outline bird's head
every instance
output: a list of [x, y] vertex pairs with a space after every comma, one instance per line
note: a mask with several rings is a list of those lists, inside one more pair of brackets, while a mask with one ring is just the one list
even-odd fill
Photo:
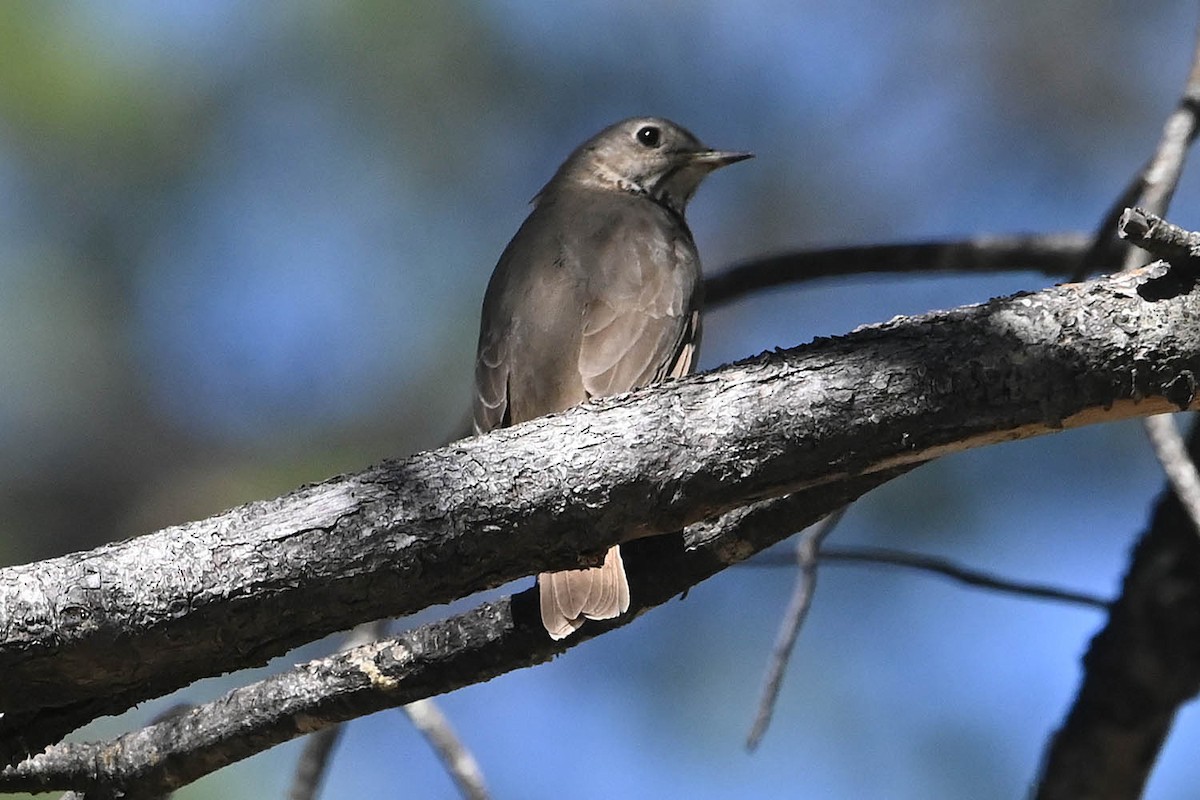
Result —
[[705, 176], [716, 169], [752, 157], [752, 153], [715, 150], [706, 146], [686, 129], [666, 119], [651, 117], [638, 117], [624, 120], [605, 129], [584, 143], [569, 156], [539, 197], [564, 184], [642, 194], [682, 214], [689, 200]]

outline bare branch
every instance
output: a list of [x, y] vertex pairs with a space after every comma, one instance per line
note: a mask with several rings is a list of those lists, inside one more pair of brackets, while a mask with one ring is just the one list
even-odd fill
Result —
[[58, 744], [18, 765], [0, 771], [0, 791], [44, 791], [55, 788], [136, 787], [143, 791], [161, 791], [186, 784], [226, 765], [304, 733], [491, 678], [508, 671], [546, 662], [568, 649], [628, 623], [648, 609], [668, 601], [696, 583], [782, 539], [796, 529], [906, 471], [907, 467], [852, 478], [735, 510], [718, 520], [688, 526], [681, 548], [677, 537], [662, 536], [628, 543], [625, 561], [633, 589], [632, 612], [612, 621], [587, 625], [569, 640], [555, 641], [546, 637], [537, 611], [536, 588], [422, 627], [390, 640], [366, 645], [300, 666], [231, 692], [184, 715], [101, 744]]
[[[1200, 30], [1198, 30], [1191, 66], [1185, 85], [1176, 109], [1167, 119], [1159, 142], [1144, 172], [1145, 188], [1139, 205], [1152, 214], [1159, 215], [1165, 214], [1180, 179], [1189, 149], [1195, 140], [1198, 130], [1197, 112], [1200, 107]], [[1145, 263], [1145, 259], [1131, 252], [1126, 259], [1125, 268], [1134, 268]]]
[[1145, 418], [1142, 422], [1159, 461], [1177, 498], [1190, 517], [1196, 532], [1200, 536], [1200, 477], [1195, 464], [1188, 455], [1186, 446], [1175, 425], [1171, 415], [1159, 415]]
[[[1200, 448], [1200, 434], [1193, 430], [1191, 454], [1181, 452], [1171, 420], [1145, 426], [1172, 484], [1179, 480], [1185, 500], [1171, 492], [1159, 502], [1151, 526], [1138, 545], [1119, 598], [1113, 603], [1105, 630], [1094, 639], [1086, 657], [1084, 681], [1063, 727], [1056, 733], [1047, 752], [1036, 795], [1039, 800], [1086, 797], [1139, 798], [1179, 705], [1200, 691], [1200, 649], [1195, 644], [1200, 631], [1200, 540], [1195, 516], [1186, 512], [1187, 497], [1195, 492], [1195, 467], [1192, 458]], [[1198, 29], [1189, 75], [1177, 108], [1165, 124], [1161, 140], [1144, 172], [1145, 191], [1141, 203], [1147, 210], [1121, 216], [1124, 234], [1144, 237], [1155, 232], [1150, 216], [1164, 214], [1181, 175], [1187, 151], [1197, 135], [1197, 108], [1200, 103], [1200, 33]], [[1194, 277], [1175, 267], [1158, 281], [1159, 287], [1144, 286], [1143, 296], [1151, 298], [1191, 291]], [[1144, 254], [1130, 248], [1124, 264], [1132, 269], [1145, 262]]]
[[[891, 322], [600, 402], [309, 487], [273, 501], [253, 503], [212, 518], [80, 554], [0, 570], [0, 709], [0, 756], [37, 750], [100, 713], [111, 713], [199, 677], [255, 664], [292, 646], [367, 619], [400, 615], [545, 569], [570, 568], [615, 543], [722, 514], [752, 501], [912, 465], [952, 452], [1077, 426], [1189, 407], [1197, 402], [1191, 376], [1200, 374], [1200, 297], [1185, 295], [1148, 302], [1139, 297], [1140, 272]], [[219, 623], [223, 637], [204, 635]]]
[[[293, 777], [293, 782], [288, 795], [289, 800], [313, 800], [317, 797], [331, 758], [344, 730], [343, 725], [333, 725], [316, 731], [307, 737]], [[338, 650], [344, 652], [383, 639], [387, 634], [390, 623], [386, 620], [377, 620], [357, 626], [346, 638]]]
[[959, 241], [859, 246], [790, 252], [736, 264], [705, 281], [705, 306], [710, 309], [766, 288], [824, 278], [869, 274], [936, 273], [992, 273], [1004, 271], [1030, 271], [1053, 277], [1071, 276], [1089, 244], [1089, 236], [1077, 233], [981, 236]]
[[747, 750], [755, 750], [769, 726], [787, 667], [800, 629], [807, 616], [816, 588], [817, 553], [822, 543], [844, 516], [844, 506], [799, 535], [796, 546], [796, 563], [799, 568], [792, 596], [782, 621], [770, 659], [756, 715], [746, 742]]
[[288, 796], [289, 800], [315, 800], [326, 775], [333, 753], [341, 739], [344, 729], [343, 725], [339, 724], [324, 728], [308, 735], [296, 767]]
[[1146, 173], [1149, 168], [1148, 162], [1136, 174], [1103, 216], [1100, 223], [1094, 233], [1090, 244], [1071, 276], [1072, 282], [1078, 282], [1095, 273], [1106, 271], [1114, 271], [1120, 267], [1130, 249], [1121, 242], [1116, 235], [1120, 221], [1126, 209], [1137, 204], [1146, 188]]
[[[1084, 677], [1078, 695], [1061, 729], [1055, 733], [1042, 767], [1036, 797], [1040, 800], [1140, 797], [1178, 709], [1200, 692], [1200, 541], [1192, 521], [1170, 489], [1160, 497], [1148, 530], [1136, 547], [1119, 597], [1112, 602], [1106, 627], [1094, 638], [1084, 659]], [[1192, 430], [1188, 447], [1193, 459], [1200, 450], [1200, 425]]]
[[[966, 567], [945, 558], [881, 547], [822, 547], [817, 558], [822, 564], [868, 564], [889, 567], [901, 567], [943, 576], [967, 585], [1033, 599], [1070, 603], [1104, 610], [1108, 608], [1108, 601], [1098, 596], [1047, 585], [1005, 578], [987, 572]], [[795, 560], [776, 553], [767, 553], [743, 565], [749, 567], [779, 567], [793, 565]]]
[[404, 710], [414, 725], [434, 748], [464, 800], [488, 800], [489, 796], [481, 769], [470, 751], [463, 745], [447, 719], [432, 700], [424, 698], [405, 705]]
[[1155, 152], [1131, 180], [1105, 214], [1092, 242], [1071, 280], [1079, 281], [1090, 274], [1107, 268], [1113, 259], [1123, 255], [1125, 270], [1146, 264], [1146, 259], [1133, 248], [1118, 248], [1116, 237], [1119, 222], [1126, 208], [1140, 205], [1152, 214], [1164, 215], [1178, 184], [1189, 148], [1197, 136], [1197, 111], [1200, 104], [1200, 32], [1193, 52], [1193, 58], [1185, 86], [1175, 111], [1168, 117]]
[[1183, 265], [1200, 257], [1200, 233], [1188, 231], [1140, 208], [1127, 208], [1121, 216], [1118, 231], [1120, 235], [1150, 254], [1173, 264]]

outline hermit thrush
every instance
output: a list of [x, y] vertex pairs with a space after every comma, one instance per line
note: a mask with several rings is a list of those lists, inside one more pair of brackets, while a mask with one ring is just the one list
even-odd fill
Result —
[[[610, 126], [577, 148], [533, 200], [533, 209], [502, 254], [490, 280], [483, 304], [475, 377], [474, 426], [477, 434], [558, 411], [598, 396], [622, 392], [691, 372], [700, 338], [701, 270], [697, 250], [684, 216], [685, 206], [704, 177], [715, 169], [751, 157], [749, 153], [711, 150], [685, 129], [663, 118], [632, 118]], [[541, 618], [551, 638], [565, 638], [587, 619], [610, 619], [629, 609], [629, 590], [618, 546], [612, 547], [600, 567], [539, 574]]]

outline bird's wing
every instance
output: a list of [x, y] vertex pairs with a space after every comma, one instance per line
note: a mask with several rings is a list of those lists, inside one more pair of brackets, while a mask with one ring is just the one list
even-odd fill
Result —
[[514, 284], [519, 285], [528, 271], [520, 268], [528, 258], [523, 249], [530, 238], [527, 234], [528, 219], [505, 248], [489, 281], [482, 306], [480, 330], [475, 367], [475, 390], [473, 406], [473, 422], [476, 435], [512, 424], [510, 388], [513, 368], [513, 349], [512, 344], [515, 310], [513, 306], [523, 293]]
[[696, 296], [699, 273], [698, 259], [689, 237], [668, 235], [658, 226], [648, 225], [643, 229], [610, 241], [594, 250], [597, 261], [587, 270], [590, 280], [589, 301], [585, 307], [578, 365], [583, 385], [589, 396], [599, 396], [631, 390], [670, 377], [678, 377], [690, 371], [699, 341], [700, 325]]
[[475, 394], [473, 408], [473, 422], [476, 435], [510, 424], [508, 390], [510, 363], [508, 355], [508, 336], [502, 331], [497, 335], [487, 336], [488, 331], [485, 325], [479, 346], [475, 368]]
[[[626, 197], [591, 199], [582, 211], [570, 204], [541, 203], [503, 253], [485, 295], [475, 373], [474, 423], [476, 432], [484, 432], [575, 405], [590, 397], [618, 393], [690, 371], [699, 339], [698, 297], [699, 263], [690, 235], [654, 209], [630, 204]], [[565, 235], [560, 225], [548, 225], [538, 215], [549, 212], [580, 223]]]

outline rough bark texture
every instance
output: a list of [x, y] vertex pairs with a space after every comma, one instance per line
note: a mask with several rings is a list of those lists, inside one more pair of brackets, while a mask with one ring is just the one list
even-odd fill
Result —
[[[1040, 800], [1073, 800], [1080, 798], [1115, 800], [1140, 796], [1179, 707], [1200, 693], [1200, 531], [1169, 488], [1159, 499], [1149, 529], [1137, 545], [1118, 600], [1114, 601], [1106, 627], [1094, 638], [1084, 660], [1085, 678], [1070, 713], [1050, 744], [1036, 797]], [[1189, 447], [1193, 460], [1200, 456], [1200, 427], [1195, 427]]]
[[1190, 295], [1142, 297], [1148, 271], [894, 321], [630, 395], [625, 395], [330, 481], [204, 520], [91, 551], [0, 571], [0, 758], [39, 749], [84, 717], [115, 712], [204, 676], [255, 665], [296, 645], [368, 619], [408, 613], [542, 570], [571, 567], [618, 541], [679, 528], [758, 500], [858, 475], [915, 464], [948, 452], [1072, 426], [1192, 406], [1200, 363], [1200, 300]]
[[287, 740], [348, 720], [479, 682], [516, 669], [543, 663], [572, 647], [629, 623], [646, 610], [664, 603], [708, 577], [800, 529], [906, 469], [852, 478], [739, 509], [715, 521], [692, 525], [683, 533], [683, 547], [677, 536], [652, 537], [627, 544], [626, 564], [633, 591], [631, 612], [611, 622], [590, 624], [567, 640], [555, 641], [543, 634], [535, 588], [406, 633], [390, 641], [376, 642], [299, 666], [105, 744], [61, 744], [0, 773], [0, 791], [109, 790], [136, 785], [139, 791], [162, 792], [187, 784], [212, 771]]

